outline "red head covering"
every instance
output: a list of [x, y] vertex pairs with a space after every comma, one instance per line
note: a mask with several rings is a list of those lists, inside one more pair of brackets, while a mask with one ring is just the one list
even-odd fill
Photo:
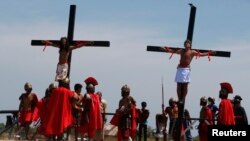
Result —
[[223, 88], [224, 88], [228, 90], [228, 93], [233, 93], [233, 89], [230, 83], [226, 82], [222, 82], [224, 83], [220, 83], [222, 89]]
[[93, 77], [88, 77], [87, 80], [86, 78], [84, 82], [87, 84], [93, 84], [94, 86], [97, 85], [98, 85], [98, 84], [97, 80]]

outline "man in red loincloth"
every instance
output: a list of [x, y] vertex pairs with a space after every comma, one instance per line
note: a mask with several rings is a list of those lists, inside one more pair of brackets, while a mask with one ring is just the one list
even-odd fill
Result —
[[29, 139], [28, 135], [29, 131], [29, 127], [31, 123], [32, 123], [34, 110], [38, 102], [38, 99], [36, 94], [34, 93], [32, 93], [32, 85], [29, 83], [25, 83], [24, 88], [26, 92], [22, 94], [21, 95], [19, 98], [20, 102], [19, 107], [19, 122], [20, 126], [24, 127], [25, 129], [25, 135], [26, 139]]

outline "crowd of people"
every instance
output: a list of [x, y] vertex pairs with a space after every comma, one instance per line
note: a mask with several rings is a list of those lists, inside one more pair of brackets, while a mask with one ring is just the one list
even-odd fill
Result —
[[[51, 83], [45, 92], [45, 96], [39, 100], [36, 93], [32, 92], [32, 85], [29, 83], [25, 83], [24, 88], [25, 92], [19, 97], [20, 102], [19, 109], [19, 127], [23, 127], [25, 132], [25, 138], [28, 139], [34, 138], [36, 136], [28, 136], [31, 123], [40, 120], [40, 124], [36, 133], [43, 135], [49, 139], [56, 140], [61, 140], [65, 134], [64, 138], [67, 139], [72, 128], [74, 128], [76, 140], [79, 138], [83, 139], [87, 137], [89, 140], [102, 141], [104, 140], [104, 123], [108, 122], [105, 114], [107, 111], [107, 101], [102, 98], [102, 91], [95, 92], [95, 88], [98, 84], [97, 80], [93, 77], [88, 77], [85, 81], [86, 94], [82, 94], [82, 84], [78, 83], [74, 85], [74, 90], [70, 90], [69, 85], [69, 80], [59, 81], [58, 86], [54, 83]], [[240, 95], [236, 95], [233, 99], [228, 99], [228, 95], [233, 93], [233, 89], [230, 83], [226, 82], [220, 83], [221, 88], [219, 92], [220, 103], [216, 105], [214, 97], [208, 97], [204, 96], [200, 98], [200, 112], [198, 130], [200, 141], [207, 141], [208, 133], [208, 125], [248, 125], [247, 115], [245, 110], [241, 105], [242, 98]], [[147, 124], [150, 112], [145, 101], [141, 102], [141, 108], [137, 107], [135, 99], [130, 94], [130, 89], [128, 85], [121, 86], [121, 98], [116, 111], [110, 122], [110, 124], [117, 126], [118, 130], [117, 137], [118, 141], [135, 140], [141, 141], [142, 139], [146, 141], [148, 136], [148, 128]], [[169, 106], [165, 107], [164, 116], [169, 119], [169, 124], [164, 124], [170, 128], [165, 130], [170, 138], [175, 138], [176, 134], [176, 129], [175, 128], [179, 110], [178, 107], [179, 102], [172, 97], [169, 100]], [[198, 120], [191, 118], [189, 111], [186, 108], [183, 113], [182, 138], [188, 141], [192, 141], [191, 129], [193, 129], [192, 120]]]
[[32, 92], [32, 86], [30, 83], [26, 83], [24, 87], [26, 92], [22, 94], [19, 99], [20, 101], [18, 118], [19, 120], [19, 127], [23, 127], [25, 130], [25, 139], [32, 139], [29, 135], [29, 129], [31, 123], [39, 120], [40, 124], [37, 129], [37, 133], [43, 135], [49, 139], [54, 140], [61, 140], [66, 133], [66, 140], [70, 132], [70, 130], [74, 127], [76, 135], [76, 140], [78, 136], [82, 138], [86, 136], [91, 140], [99, 141], [103, 140], [103, 122], [105, 122], [104, 113], [106, 111], [107, 103], [105, 103], [101, 96], [101, 92], [95, 93], [95, 86], [99, 84], [94, 77], [89, 77], [85, 80], [86, 88], [86, 93], [84, 94], [81, 93], [83, 85], [78, 83], [74, 85], [74, 90], [71, 90], [69, 86], [69, 79], [60, 80], [57, 87], [54, 83], [49, 85], [45, 92], [45, 96], [39, 100], [36, 94]]
[[[98, 81], [93, 77], [89, 77], [84, 80], [86, 93], [82, 95], [82, 84], [78, 83], [74, 84], [74, 90], [70, 90], [70, 83], [69, 79], [60, 80], [57, 87], [56, 83], [51, 83], [45, 91], [45, 96], [39, 100], [36, 93], [32, 92], [32, 87], [31, 83], [26, 82], [24, 86], [25, 92], [20, 97], [19, 111], [18, 116], [19, 126], [16, 132], [18, 134], [22, 128], [25, 132], [25, 139], [34, 139], [37, 134], [43, 135], [49, 140], [58, 140], [67, 139], [71, 133], [71, 129], [73, 128], [75, 132], [75, 140], [79, 139], [83, 140], [86, 138], [90, 141], [104, 141], [104, 125], [107, 121], [107, 118], [105, 114], [107, 111], [107, 101], [102, 98], [102, 91], [95, 92], [95, 88], [98, 84]], [[149, 116], [149, 111], [146, 107], [147, 105], [146, 101], [141, 103], [142, 108], [136, 108], [136, 102], [132, 96], [130, 96], [130, 89], [128, 85], [124, 85], [121, 89], [121, 98], [114, 116], [110, 123], [118, 126], [117, 138], [121, 141], [137, 138], [137, 126], [140, 132], [139, 141], [144, 135], [144, 140], [147, 140], [147, 120]], [[29, 132], [30, 126], [33, 123], [39, 121], [40, 124], [37, 128], [36, 132], [31, 136]]]
[[[248, 121], [246, 112], [244, 108], [241, 104], [242, 97], [239, 95], [234, 96], [233, 99], [228, 99], [228, 95], [233, 93], [233, 89], [230, 83], [226, 82], [223, 82], [219, 84], [221, 88], [219, 92], [220, 104], [216, 105], [214, 97], [210, 97], [202, 96], [200, 99], [200, 104], [201, 108], [200, 111], [199, 118], [192, 118], [190, 115], [189, 110], [185, 108], [183, 114], [183, 122], [181, 132], [181, 140], [194, 141], [192, 136], [191, 131], [194, 127], [193, 127], [196, 120], [200, 122], [197, 127], [199, 138], [200, 141], [207, 141], [209, 133], [208, 132], [208, 126], [211, 125], [248, 125]], [[160, 115], [156, 115], [156, 116], [157, 128], [162, 129], [163, 135], [167, 130], [168, 138], [176, 139], [177, 134], [176, 126], [178, 118], [179, 108], [178, 106], [179, 102], [172, 97], [169, 100], [169, 106], [166, 107], [163, 114], [167, 119], [167, 121], [161, 120], [164, 118], [157, 118]], [[163, 129], [159, 124], [165, 125]], [[169, 122], [168, 124], [164, 124], [163, 122]], [[168, 130], [165, 126], [168, 125]]]

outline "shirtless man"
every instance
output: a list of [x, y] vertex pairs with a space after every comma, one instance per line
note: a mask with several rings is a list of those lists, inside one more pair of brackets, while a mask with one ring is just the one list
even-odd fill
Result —
[[147, 127], [148, 122], [148, 118], [150, 113], [149, 109], [145, 108], [147, 107], [147, 103], [144, 101], [142, 102], [141, 103], [141, 109], [139, 109], [139, 114], [138, 112], [139, 116], [138, 114], [139, 118], [139, 139], [137, 140], [141, 141], [143, 135], [144, 141], [147, 141], [147, 131], [148, 125]]
[[[74, 121], [74, 125], [73, 125], [75, 129], [75, 140], [79, 139], [78, 138], [78, 129], [80, 125], [81, 115], [81, 114], [83, 110], [82, 102], [83, 96], [81, 93], [82, 89], [83, 86], [81, 84], [77, 83], [74, 86], [74, 92], [77, 94], [78, 98], [76, 99], [72, 99], [73, 112], [71, 113], [73, 113]], [[66, 138], [68, 141], [69, 137], [71, 130], [72, 127], [70, 126], [67, 130], [67, 134]]]
[[25, 83], [24, 88], [26, 92], [21, 94], [21, 96], [19, 98], [20, 102], [19, 107], [19, 123], [21, 127], [24, 127], [25, 131], [25, 138], [28, 139], [29, 139], [28, 135], [29, 131], [29, 127], [32, 121], [33, 117], [34, 110], [38, 102], [38, 99], [36, 94], [34, 93], [32, 93], [32, 85], [29, 83]]
[[172, 136], [173, 134], [173, 129], [176, 123], [176, 121], [178, 117], [178, 107], [177, 102], [174, 98], [170, 98], [169, 101], [169, 106], [165, 108], [165, 112], [166, 116], [168, 115], [170, 120], [169, 131], [168, 129], [169, 133], [168, 134]]
[[[177, 83], [177, 91], [178, 99], [180, 103], [184, 102], [186, 96], [188, 91], [188, 84], [190, 81], [190, 70], [191, 72], [190, 65], [192, 60], [194, 56], [199, 56], [197, 57], [203, 56], [207, 56], [210, 54], [214, 54], [217, 52], [207, 52], [201, 53], [197, 51], [191, 49], [191, 47], [192, 45], [190, 40], [186, 40], [184, 43], [184, 45], [185, 49], [174, 50], [167, 47], [162, 47], [162, 51], [163, 50], [166, 52], [175, 53], [180, 55], [180, 62], [177, 67], [177, 70], [175, 80]], [[182, 92], [181, 89], [183, 89], [183, 93], [180, 92]]]
[[71, 45], [69, 45], [68, 39], [66, 37], [62, 37], [59, 44], [54, 44], [51, 42], [47, 40], [44, 40], [43, 43], [45, 43], [46, 47], [48, 45], [54, 47], [56, 47], [60, 49], [59, 52], [59, 61], [57, 67], [56, 73], [56, 77], [55, 80], [57, 81], [66, 79], [68, 71], [68, 58], [71, 51], [77, 48], [79, 48], [87, 44], [89, 42], [82, 42], [78, 44], [73, 46]]
[[200, 114], [200, 119], [198, 127], [199, 139], [201, 141], [208, 141], [208, 136], [209, 132], [208, 129], [208, 125], [213, 125], [212, 117], [212, 113], [211, 109], [207, 106], [207, 98], [204, 96], [200, 98], [200, 107], [201, 105]]

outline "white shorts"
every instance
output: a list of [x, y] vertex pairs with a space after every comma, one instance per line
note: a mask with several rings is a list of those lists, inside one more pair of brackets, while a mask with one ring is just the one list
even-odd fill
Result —
[[189, 83], [191, 81], [190, 78], [190, 72], [191, 72], [190, 68], [177, 68], [175, 79], [175, 82], [180, 83]]
[[63, 80], [67, 78], [68, 68], [68, 64], [66, 63], [64, 64], [59, 64], [57, 65], [56, 76], [55, 81]]

